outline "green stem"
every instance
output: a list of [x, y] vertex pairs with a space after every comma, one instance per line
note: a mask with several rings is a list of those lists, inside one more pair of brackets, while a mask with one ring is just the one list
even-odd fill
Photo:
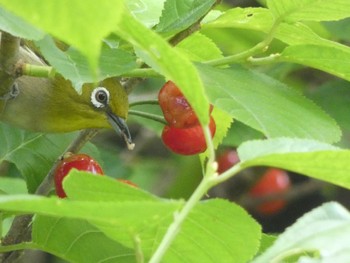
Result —
[[276, 54], [272, 54], [266, 57], [256, 58], [250, 57], [246, 60], [250, 63], [254, 65], [264, 65], [269, 64], [280, 61], [281, 54], [277, 53]]
[[145, 112], [143, 112], [135, 110], [129, 110], [129, 114], [131, 115], [138, 116], [148, 119], [156, 121], [165, 125], [168, 125], [164, 118], [163, 117], [158, 115]]
[[22, 67], [22, 72], [20, 72], [24, 75], [39, 77], [45, 77], [50, 78], [54, 77], [56, 73], [54, 68], [49, 66], [44, 66], [28, 64], [23, 64]]
[[272, 26], [269, 32], [264, 40], [260, 42], [250, 49], [247, 50], [240, 53], [229, 56], [223, 58], [207, 61], [204, 63], [211, 66], [219, 66], [236, 63], [245, 60], [254, 55], [259, 53], [264, 52], [268, 49], [268, 46], [272, 41], [274, 39], [275, 33], [280, 23], [280, 20], [276, 20]]
[[207, 144], [208, 154], [209, 158], [208, 159], [207, 168], [204, 176], [202, 180], [189, 199], [185, 204], [182, 209], [174, 214], [174, 219], [172, 223], [168, 228], [166, 233], [157, 249], [148, 263], [157, 263], [161, 262], [162, 258], [180, 230], [181, 226], [195, 206], [213, 185], [212, 183], [212, 179], [217, 177], [216, 171], [215, 158], [215, 152], [212, 138], [210, 130], [208, 125], [204, 127], [204, 133]]
[[0, 246], [0, 253], [5, 253], [15, 251], [27, 249], [36, 249], [38, 248], [37, 245], [32, 242], [22, 242], [24, 243], [20, 243], [12, 245]]
[[131, 103], [129, 103], [129, 107], [133, 107], [139, 105], [159, 105], [159, 104], [158, 100], [144, 100], [140, 101], [136, 101]]
[[162, 75], [158, 73], [151, 68], [139, 68], [128, 72], [122, 75], [124, 77], [133, 77], [150, 78], [157, 78], [162, 77]]

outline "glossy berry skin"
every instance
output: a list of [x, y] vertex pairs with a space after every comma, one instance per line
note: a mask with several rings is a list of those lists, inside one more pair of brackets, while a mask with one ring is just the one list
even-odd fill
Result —
[[[172, 151], [178, 154], [185, 155], [192, 155], [200, 153], [205, 151], [207, 147], [202, 127], [200, 125], [196, 125], [189, 128], [178, 128], [170, 126], [165, 126], [162, 133], [162, 139], [164, 144]], [[210, 122], [209, 126], [211, 133], [212, 137], [215, 135], [216, 127], [214, 119], [210, 116]]]
[[[249, 194], [253, 197], [261, 197], [266, 195], [285, 192], [289, 189], [291, 184], [290, 179], [286, 171], [276, 168], [269, 168], [265, 173], [261, 179], [250, 189]], [[263, 203], [256, 208], [256, 211], [263, 215], [271, 215], [276, 213], [282, 210], [286, 206], [286, 201], [282, 199], [271, 201]]]
[[56, 169], [54, 177], [55, 186], [56, 192], [58, 197], [63, 198], [67, 197], [64, 191], [62, 183], [63, 179], [66, 177], [70, 170], [74, 168], [81, 171], [85, 171], [89, 172], [93, 174], [103, 175], [103, 171], [100, 165], [93, 159], [89, 156], [85, 154], [73, 154], [63, 159], [60, 163]]
[[[188, 128], [194, 126], [199, 125], [199, 121], [195, 113], [192, 108], [183, 94], [178, 88], [172, 81], [167, 81], [163, 86], [159, 92], [158, 96], [158, 100], [163, 113], [165, 119], [170, 126], [178, 128]], [[210, 114], [213, 109], [212, 104], [210, 107]]]
[[232, 167], [240, 161], [238, 155], [236, 151], [232, 149], [228, 149], [230, 150], [226, 150], [219, 155], [217, 159], [218, 165], [218, 173], [220, 174], [224, 172]]

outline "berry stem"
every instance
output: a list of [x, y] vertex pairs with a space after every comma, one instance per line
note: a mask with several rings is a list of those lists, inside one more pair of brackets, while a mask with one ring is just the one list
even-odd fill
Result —
[[163, 117], [158, 115], [144, 112], [135, 110], [129, 110], [129, 114], [131, 115], [138, 116], [148, 119], [156, 121], [162, 124], [167, 125], [167, 123]]
[[159, 104], [158, 100], [139, 100], [141, 101], [137, 101], [129, 103], [129, 107], [133, 107], [139, 105], [159, 105]]

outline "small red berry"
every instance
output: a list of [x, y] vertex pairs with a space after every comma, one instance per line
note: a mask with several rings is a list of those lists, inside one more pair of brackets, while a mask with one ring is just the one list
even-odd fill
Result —
[[[285, 192], [289, 189], [291, 184], [290, 179], [286, 171], [280, 169], [274, 168], [269, 168], [265, 173], [261, 179], [250, 189], [249, 194], [253, 197], [260, 197], [275, 193], [280, 193]], [[274, 214], [278, 212], [284, 208], [286, 204], [286, 200], [278, 199], [279, 200], [269, 201], [264, 203], [258, 206], [256, 209], [260, 214], [265, 215], [269, 215]]]
[[[205, 151], [207, 147], [202, 127], [199, 125], [188, 128], [178, 128], [170, 126], [165, 126], [162, 133], [162, 139], [164, 143], [169, 149], [178, 154], [185, 155], [192, 155], [200, 153]], [[216, 126], [214, 119], [210, 116], [210, 122], [209, 127], [211, 132], [212, 138], [215, 134]]]
[[54, 176], [55, 186], [57, 195], [61, 198], [65, 198], [66, 194], [64, 191], [62, 184], [63, 179], [66, 177], [70, 170], [74, 168], [81, 171], [86, 171], [95, 174], [103, 175], [103, 171], [99, 164], [93, 159], [89, 156], [85, 154], [73, 154], [66, 157], [62, 160], [56, 169]]
[[224, 172], [232, 167], [239, 162], [239, 158], [237, 153], [235, 150], [231, 149], [229, 149], [220, 154], [217, 160], [218, 164], [218, 173], [220, 174]]
[[[158, 100], [163, 113], [165, 119], [170, 126], [178, 128], [187, 128], [193, 126], [199, 125], [199, 121], [195, 113], [185, 97], [178, 87], [171, 81], [167, 81], [163, 86], [159, 92], [158, 96]], [[210, 105], [210, 114], [213, 109], [213, 105]]]

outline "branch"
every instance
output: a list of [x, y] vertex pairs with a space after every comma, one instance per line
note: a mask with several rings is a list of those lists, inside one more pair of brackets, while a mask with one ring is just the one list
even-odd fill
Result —
[[9, 34], [10, 33], [2, 32], [1, 34], [0, 63], [0, 96], [4, 96], [11, 91], [14, 81], [16, 77], [15, 66], [19, 58], [19, 53], [20, 39]]
[[[76, 153], [93, 137], [97, 134], [98, 130], [96, 129], [88, 129], [82, 131], [74, 141], [69, 145], [60, 158], [58, 158], [45, 178], [42, 182], [38, 187], [35, 194], [40, 195], [48, 195], [52, 188], [53, 187], [54, 175], [56, 169], [63, 157], [65, 153], [69, 152]], [[16, 216], [13, 222], [9, 231], [2, 241], [2, 246], [7, 246], [29, 241], [31, 238], [31, 223], [33, 215], [23, 215], [21, 216]], [[13, 251], [3, 255], [1, 262], [13, 262], [21, 255], [21, 251]]]

